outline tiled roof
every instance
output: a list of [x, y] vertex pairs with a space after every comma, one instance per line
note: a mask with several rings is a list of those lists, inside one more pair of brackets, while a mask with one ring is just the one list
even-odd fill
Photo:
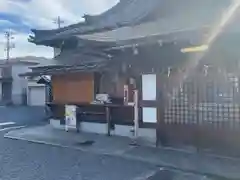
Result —
[[110, 59], [107, 54], [102, 53], [97, 51], [98, 50], [85, 49], [87, 50], [78, 49], [74, 49], [76, 50], [63, 51], [65, 52], [60, 53], [60, 55], [56, 57], [55, 58], [58, 65], [67, 65], [67, 66], [83, 64], [88, 63], [92, 63], [106, 61]]
[[229, 0], [180, 0], [148, 0], [146, 4], [146, 0], [121, 0], [118, 4], [109, 10], [97, 16], [86, 16], [86, 22], [80, 23], [63, 28], [59, 30], [48, 30], [44, 31], [34, 30], [35, 36], [32, 41], [38, 44], [41, 44], [41, 42], [68, 38], [72, 36], [78, 36], [83, 39], [99, 41], [117, 41], [140, 38], [147, 36], [169, 34], [185, 30], [201, 28], [208, 26], [213, 26], [217, 19], [221, 18], [223, 12], [229, 5], [231, 1]]
[[50, 75], [61, 74], [77, 72], [98, 72], [107, 70], [108, 63], [106, 62], [96, 62], [92, 64], [90, 63], [81, 64], [72, 66], [63, 66], [61, 67], [57, 66], [49, 68], [45, 67], [44, 69], [44, 67], [37, 69], [33, 70], [32, 72], [28, 72], [20, 75], [21, 76], [35, 76]]
[[113, 29], [124, 26], [136, 24], [140, 22], [159, 7], [159, 5], [162, 0], [148, 0], [146, 4], [146, 0], [121, 0], [117, 5], [105, 12], [99, 15], [95, 16], [86, 16], [86, 21], [56, 30], [32, 30], [36, 37], [30, 37], [30, 41], [34, 42], [54, 39], [61, 38], [65, 36], [76, 34], [83, 34], [92, 32], [101, 31], [108, 29]]
[[[196, 4], [189, 2], [188, 6], [185, 6], [189, 8], [184, 10], [184, 6], [173, 7], [171, 11], [176, 10], [173, 14], [168, 16], [164, 18], [159, 18], [154, 21], [142, 23], [138, 25], [121, 27], [113, 30], [108, 30], [103, 32], [99, 32], [88, 34], [79, 34], [75, 36], [81, 40], [87, 40], [93, 42], [101, 42], [105, 44], [111, 44], [119, 46], [125, 45], [132, 42], [140, 42], [144, 40], [146, 42], [150, 39], [157, 41], [160, 40], [165, 41], [169, 41], [180, 40], [185, 38], [190, 40], [197, 41], [202, 38], [202, 39], [207, 38], [210, 33], [211, 35], [211, 30], [214, 26], [218, 24], [221, 18], [223, 13], [230, 4], [226, 1], [221, 0], [217, 3], [213, 0], [209, 0], [204, 2], [201, 1]], [[209, 5], [213, 5], [213, 1], [217, 4], [214, 7]]]
[[51, 62], [52, 63], [45, 66], [40, 66], [34, 67], [32, 68], [32, 72], [28, 72], [21, 75], [22, 76], [32, 76], [47, 75], [51, 75], [57, 73], [59, 74], [68, 72], [85, 71], [98, 71], [103, 68], [107, 66], [110, 62], [110, 57], [109, 59], [108, 55], [93, 49], [80, 49], [82, 50], [77, 49], [75, 50], [71, 50], [62, 52], [59, 56], [55, 57]]
[[6, 59], [0, 59], [0, 66], [3, 67], [1, 66], [18, 65], [20, 64], [23, 65], [33, 66], [45, 64], [47, 65], [51, 60], [43, 57], [27, 56], [23, 57], [19, 57], [11, 58], [7, 61]]
[[187, 21], [185, 21], [181, 22], [180, 20], [175, 22], [176, 21], [170, 21], [173, 19], [160, 19], [157, 21], [148, 23], [140, 24], [142, 25], [124, 27], [116, 29], [111, 31], [107, 31], [98, 33], [94, 33], [85, 35], [77, 35], [77, 37], [82, 39], [94, 41], [107, 42], [114, 42], [130, 40], [138, 39], [146, 37], [172, 34], [185, 31], [200, 30], [198, 29], [206, 28], [210, 27], [212, 23], [210, 20], [203, 22], [197, 20], [195, 21], [189, 26]]

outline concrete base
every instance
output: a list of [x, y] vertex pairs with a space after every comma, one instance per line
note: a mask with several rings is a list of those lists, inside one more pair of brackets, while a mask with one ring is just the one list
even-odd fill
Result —
[[49, 122], [50, 120], [50, 124], [53, 128], [60, 129], [64, 130], [65, 128], [65, 126], [60, 124], [60, 120], [58, 119], [50, 119]]
[[116, 125], [115, 128], [114, 132], [113, 130], [112, 133], [113, 135], [120, 136], [124, 136], [132, 138], [134, 135], [133, 131], [132, 133], [133, 127], [129, 126], [120, 125]]
[[[80, 131], [85, 132], [101, 134], [106, 134], [107, 132], [107, 125], [105, 124], [96, 123], [82, 122], [80, 125]], [[65, 130], [65, 125], [61, 125], [59, 119], [50, 119], [50, 125], [54, 128], [58, 129]], [[76, 131], [76, 128], [73, 128], [69, 127], [69, 131]]]
[[[82, 122], [80, 125], [80, 131], [84, 132], [102, 134], [107, 134], [107, 124], [96, 123], [88, 122]], [[112, 135], [119, 136], [128, 137], [133, 138], [134, 136], [133, 127], [131, 126], [119, 125], [115, 125], [115, 130], [112, 130], [111, 133]], [[139, 137], [152, 143], [155, 143], [156, 141], [156, 131], [155, 129], [141, 128], [140, 128], [138, 133]], [[60, 124], [60, 120], [56, 119], [50, 119], [50, 123], [54, 128], [59, 129], [65, 130], [65, 126]], [[69, 131], [74, 131], [76, 130], [74, 127], [73, 129], [69, 129]]]
[[[151, 142], [154, 143], [156, 142], [156, 131], [155, 129], [143, 128], [139, 128], [139, 130], [138, 134], [139, 138], [141, 138]], [[134, 137], [133, 127], [131, 126], [117, 125], [116, 124], [115, 129], [113, 132], [114, 135], [119, 136], [124, 136], [132, 138]]]
[[142, 128], [140, 128], [139, 131], [139, 137], [142, 138], [143, 138], [148, 141], [154, 144], [155, 144], [157, 139], [156, 134], [156, 129]]
[[103, 134], [107, 134], [107, 125], [105, 124], [96, 123], [82, 122], [80, 125], [80, 131], [91, 133]]

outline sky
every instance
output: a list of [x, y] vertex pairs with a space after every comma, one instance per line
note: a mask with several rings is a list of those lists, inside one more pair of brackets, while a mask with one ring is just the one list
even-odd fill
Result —
[[58, 26], [53, 22], [59, 15], [64, 22], [62, 26], [66, 26], [77, 22], [82, 21], [82, 16], [85, 14], [98, 14], [110, 8], [116, 4], [119, 0], [0, 0], [0, 59], [6, 58], [6, 53], [5, 48], [6, 44], [5, 31], [11, 30], [14, 38], [10, 41], [15, 44], [15, 48], [12, 49], [10, 55], [12, 57], [35, 56], [51, 58], [53, 57], [53, 52], [52, 48], [41, 46], [37, 46], [33, 44], [28, 42], [28, 37], [31, 33], [31, 28], [38, 29], [53, 29]]

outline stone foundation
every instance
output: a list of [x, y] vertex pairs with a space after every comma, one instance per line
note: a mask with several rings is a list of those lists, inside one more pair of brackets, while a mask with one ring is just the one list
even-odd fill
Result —
[[[103, 134], [107, 134], [107, 124], [96, 123], [90, 122], [82, 122], [80, 125], [80, 131], [91, 133]], [[119, 125], [115, 125], [115, 129], [111, 131], [111, 134], [117, 136], [123, 136], [133, 138], [134, 136], [133, 127], [131, 126]], [[148, 141], [152, 143], [155, 143], [156, 141], [156, 131], [155, 129], [145, 128], [139, 128], [139, 132], [138, 134], [139, 138], [141, 138]], [[50, 124], [55, 128], [65, 130], [65, 126], [60, 124], [60, 120], [54, 119], [50, 119]], [[72, 129], [75, 130], [77, 129]]]

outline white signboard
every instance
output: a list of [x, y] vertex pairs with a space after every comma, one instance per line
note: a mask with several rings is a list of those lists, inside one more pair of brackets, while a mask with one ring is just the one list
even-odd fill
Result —
[[76, 115], [76, 106], [70, 105], [66, 105], [65, 108], [65, 116], [66, 126], [66, 130], [67, 132], [69, 128], [74, 129], [76, 129], [77, 122]]
[[156, 99], [156, 75], [154, 74], [145, 74], [147, 75], [142, 75], [142, 100], [153, 101], [157, 100]]

